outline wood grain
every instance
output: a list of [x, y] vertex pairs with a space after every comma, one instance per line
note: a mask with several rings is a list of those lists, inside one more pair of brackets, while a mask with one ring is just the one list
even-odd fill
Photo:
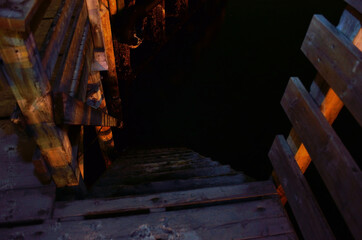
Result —
[[295, 160], [292, 152], [283, 136], [279, 135], [275, 139], [268, 155], [271, 161], [286, 194], [289, 203], [293, 211], [294, 215], [303, 235], [304, 239], [335, 239], [331, 230], [323, 214], [318, 205], [308, 184]]
[[307, 92], [298, 78], [291, 78], [281, 102], [281, 104], [288, 116], [288, 117], [297, 133], [305, 145], [313, 161], [345, 220], [354, 236], [361, 236], [362, 234], [359, 224], [361, 222], [362, 210], [362, 192], [361, 173], [359, 168], [352, 158], [350, 154], [320, 111], [318, 107]]

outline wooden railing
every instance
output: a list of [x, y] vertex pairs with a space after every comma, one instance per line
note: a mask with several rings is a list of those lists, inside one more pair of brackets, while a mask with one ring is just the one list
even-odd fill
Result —
[[[1, 6], [0, 21], [0, 47], [2, 92], [10, 91], [15, 99], [38, 147], [40, 154], [34, 155], [34, 165], [37, 173], [42, 177], [43, 181], [49, 181], [51, 177], [58, 187], [78, 185], [83, 171], [82, 158], [77, 157], [82, 136], [81, 125], [89, 125], [98, 126], [99, 141], [105, 154], [114, 146], [110, 127], [118, 127], [122, 125], [119, 112], [120, 106], [118, 83], [116, 74], [108, 5], [108, 0], [102, 1], [100, 5], [97, 0], [55, 0], [51, 1], [39, 0], [9, 1]], [[108, 71], [103, 81], [111, 91], [108, 97], [114, 99], [110, 112], [114, 117], [108, 115], [99, 70]], [[71, 134], [69, 130], [71, 125], [79, 127], [73, 127]], [[10, 114], [7, 109], [3, 116]]]
[[297, 77], [291, 77], [281, 102], [281, 104], [293, 126], [292, 130], [287, 140], [281, 135], [276, 137], [269, 153], [269, 157], [274, 167], [278, 191], [284, 204], [288, 200], [298, 224], [305, 239], [331, 239], [335, 238], [313, 195], [311, 190], [303, 174], [312, 160], [353, 236], [357, 239], [362, 239], [362, 181], [360, 169], [334, 130], [331, 125], [344, 105], [348, 109], [360, 126], [362, 126], [362, 41], [361, 18], [362, 5], [360, 0], [347, 0], [349, 5], [344, 12], [337, 27], [333, 26], [322, 15], [315, 15], [312, 20], [301, 49], [306, 56], [319, 72], [312, 84], [309, 94]]

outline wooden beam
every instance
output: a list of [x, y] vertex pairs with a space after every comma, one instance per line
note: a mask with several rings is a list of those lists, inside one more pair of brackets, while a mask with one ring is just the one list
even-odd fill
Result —
[[118, 9], [117, 8], [117, 0], [109, 0], [109, 9], [111, 16], [112, 16], [116, 14]]
[[77, 57], [83, 35], [88, 17], [87, 8], [84, 0], [81, 0], [77, 10], [76, 16], [74, 22], [74, 29], [70, 29], [72, 35], [70, 45], [66, 47], [66, 52], [61, 65], [62, 70], [59, 74], [56, 80], [53, 88], [55, 92], [64, 92], [69, 93], [71, 87], [74, 71], [76, 67]]
[[29, 223], [42, 221], [50, 218], [53, 208], [53, 203], [55, 200], [55, 187], [52, 183], [51, 185], [39, 187], [38, 188], [22, 189], [9, 190], [5, 191], [0, 191], [0, 207], [1, 211], [0, 218], [0, 225], [5, 224], [7, 225], [15, 223]]
[[6, 30], [15, 30], [24, 32], [30, 29], [30, 22], [35, 15], [39, 7], [45, 0], [26, 0], [22, 1], [12, 0], [6, 0], [6, 4], [2, 4], [0, 8], [0, 23], [1, 29]]
[[91, 30], [93, 38], [94, 48], [98, 51], [104, 51], [104, 39], [102, 26], [101, 21], [101, 16], [99, 10], [99, 1], [97, 0], [86, 0], [87, 8], [88, 9], [89, 21], [91, 26]]
[[92, 216], [101, 215], [107, 213], [120, 213], [144, 210], [148, 210], [172, 207], [182, 207], [205, 204], [214, 204], [222, 202], [251, 199], [258, 197], [277, 197], [273, 183], [270, 181], [264, 181], [262, 182], [253, 182], [240, 185], [216, 187], [183, 191], [162, 193], [144, 196], [107, 199], [86, 200], [67, 202], [60, 202], [56, 203], [53, 214], [53, 218], [64, 220], [73, 219], [76, 217], [84, 218]]
[[113, 44], [112, 31], [110, 21], [110, 14], [109, 10], [108, 0], [100, 0], [100, 12], [104, 41], [104, 46], [107, 59], [108, 66], [107, 77], [104, 77], [103, 82], [103, 86], [105, 90], [106, 94], [107, 107], [109, 112], [113, 115], [120, 119], [122, 118], [121, 107], [121, 102], [118, 84], [118, 80], [116, 68], [115, 58]]
[[111, 127], [120, 127], [120, 121], [102, 111], [89, 106], [81, 101], [68, 95], [64, 93], [57, 93], [54, 98], [55, 100], [55, 119], [57, 124], [80, 125], [104, 126]]
[[76, 185], [78, 181], [70, 165], [71, 159], [69, 140], [64, 131], [55, 126], [53, 118], [52, 105], [52, 100], [50, 94], [50, 84], [41, 64], [40, 57], [35, 45], [33, 34], [27, 35], [23, 33], [9, 32], [1, 32], [0, 43], [1, 69], [10, 87], [25, 118], [31, 132], [43, 156], [45, 156], [52, 173], [52, 177], [57, 186]]
[[298, 78], [291, 78], [289, 82], [281, 103], [296, 131], [305, 145], [329, 191], [351, 231], [353, 235], [357, 238], [362, 235], [362, 230], [359, 225], [360, 225], [362, 213], [362, 190], [361, 173], [359, 168], [352, 158], [350, 154], [320, 111], [318, 107], [307, 92]]
[[339, 97], [350, 111], [360, 125], [362, 126], [362, 65], [360, 64], [362, 61], [362, 52], [346, 37], [340, 32], [321, 15], [315, 15], [308, 30], [308, 32], [302, 46], [302, 50], [307, 57], [317, 69], [318, 71], [338, 95]]
[[357, 10], [361, 13], [362, 13], [362, 0], [345, 0], [345, 2], [346, 2]]
[[76, 5], [78, 5], [79, 1], [73, 0], [65, 0], [63, 5], [58, 11], [56, 17], [53, 22], [41, 47], [40, 52], [42, 59], [42, 63], [43, 67], [46, 72], [48, 78], [50, 79], [57, 61], [58, 57], [60, 51], [69, 25]]
[[284, 189], [290, 205], [303, 235], [304, 239], [335, 239], [331, 230], [321, 210], [318, 205], [308, 184], [294, 158], [294, 155], [291, 151], [286, 141], [283, 136], [279, 135], [275, 139], [268, 155], [271, 161], [281, 183]]

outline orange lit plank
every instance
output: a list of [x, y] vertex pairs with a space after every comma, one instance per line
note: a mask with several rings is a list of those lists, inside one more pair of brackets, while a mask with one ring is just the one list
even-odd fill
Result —
[[101, 16], [99, 10], [99, 1], [97, 0], [86, 0], [87, 7], [89, 16], [89, 20], [91, 25], [91, 28], [93, 39], [95, 49], [100, 50], [104, 49], [104, 39], [102, 27], [101, 22]]
[[77, 185], [78, 181], [70, 165], [71, 159], [69, 139], [66, 133], [54, 124], [52, 108], [53, 108], [50, 92], [50, 84], [40, 61], [40, 57], [35, 45], [35, 41], [32, 34], [28, 35], [12, 32], [7, 32], [0, 35], [0, 54], [3, 61], [0, 65], [5, 78], [9, 85], [25, 118], [34, 139], [52, 172], [52, 177], [57, 186]]
[[111, 16], [115, 15], [117, 12], [117, 0], [109, 0], [109, 9]]
[[74, 9], [78, 1], [74, 0], [66, 0], [61, 8], [59, 14], [54, 20], [51, 27], [48, 32], [46, 38], [40, 51], [42, 58], [42, 63], [48, 77], [50, 78], [55, 66], [64, 39], [73, 14]]
[[81, 101], [74, 98], [64, 93], [59, 93], [55, 95], [55, 116], [57, 124], [82, 125], [103, 126], [116, 127], [120, 127], [120, 121], [117, 119], [99, 110], [93, 108], [87, 105]]
[[1, 211], [0, 218], [0, 224], [6, 224], [24, 222], [31, 222], [49, 219], [51, 215], [53, 206], [53, 202], [55, 201], [55, 187], [52, 183], [51, 185], [38, 187], [39, 188], [21, 189], [10, 190], [4, 191], [0, 191], [0, 207]]
[[20, 31], [24, 32], [29, 29], [29, 25], [31, 20], [36, 14], [36, 12], [41, 4], [45, 1], [43, 0], [31, 0], [17, 1], [12, 0], [8, 1], [0, 7], [0, 29], [8, 29]]
[[301, 49], [307, 57], [317, 69], [318, 71], [333, 89], [337, 93], [339, 97], [350, 111], [357, 121], [362, 127], [362, 63], [362, 53], [345, 35], [340, 32], [321, 15], [315, 15], [311, 23]]
[[357, 10], [361, 13], [362, 13], [362, 0], [345, 0], [345, 2], [346, 2]]
[[281, 102], [281, 104], [288, 116], [295, 130], [305, 145], [313, 161], [346, 222], [354, 236], [362, 236], [362, 231], [360, 224], [362, 217], [362, 184], [360, 176], [361, 173], [359, 168], [352, 158], [350, 154], [327, 121], [298, 78], [291, 78]]
[[271, 161], [281, 183], [285, 191], [286, 196], [295, 216], [304, 238], [305, 239], [335, 239], [331, 230], [317, 203], [307, 182], [295, 161], [294, 156], [283, 136], [279, 135], [275, 139], [268, 155]]

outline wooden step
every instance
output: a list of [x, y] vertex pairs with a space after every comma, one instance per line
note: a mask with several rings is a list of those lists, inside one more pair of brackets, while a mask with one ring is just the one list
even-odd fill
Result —
[[237, 174], [236, 172], [229, 167], [231, 166], [220, 166], [216, 167], [211, 167], [191, 169], [170, 171], [151, 174], [145, 173], [137, 175], [120, 175], [119, 173], [111, 174], [107, 174], [103, 176], [96, 184], [98, 186], [106, 186], [112, 184], [137, 184], [146, 182], [157, 181], [161, 181], [177, 179], [185, 179], [197, 177], [206, 177]]
[[88, 220], [59, 222], [54, 219], [40, 225], [21, 227], [13, 229], [1, 229], [0, 234], [5, 239], [13, 239], [20, 236], [26, 239], [138, 239], [137, 236], [144, 236], [156, 239], [187, 239], [191, 240], [202, 239], [245, 239], [276, 236], [285, 234], [293, 236], [289, 239], [297, 239], [293, 233], [294, 231], [278, 199], [265, 199], [238, 203], [174, 211], [155, 212], [148, 214]]
[[163, 181], [143, 183], [135, 185], [119, 185], [99, 186], [95, 186], [92, 188], [88, 198], [94, 197], [98, 198], [103, 197], [111, 197], [131, 195], [159, 193], [162, 192], [177, 191], [193, 189], [208, 187], [220, 186], [235, 185], [245, 183], [246, 179], [245, 175], [241, 174], [235, 174], [237, 175], [225, 176], [221, 176], [205, 178], [198, 178], [182, 179]]

